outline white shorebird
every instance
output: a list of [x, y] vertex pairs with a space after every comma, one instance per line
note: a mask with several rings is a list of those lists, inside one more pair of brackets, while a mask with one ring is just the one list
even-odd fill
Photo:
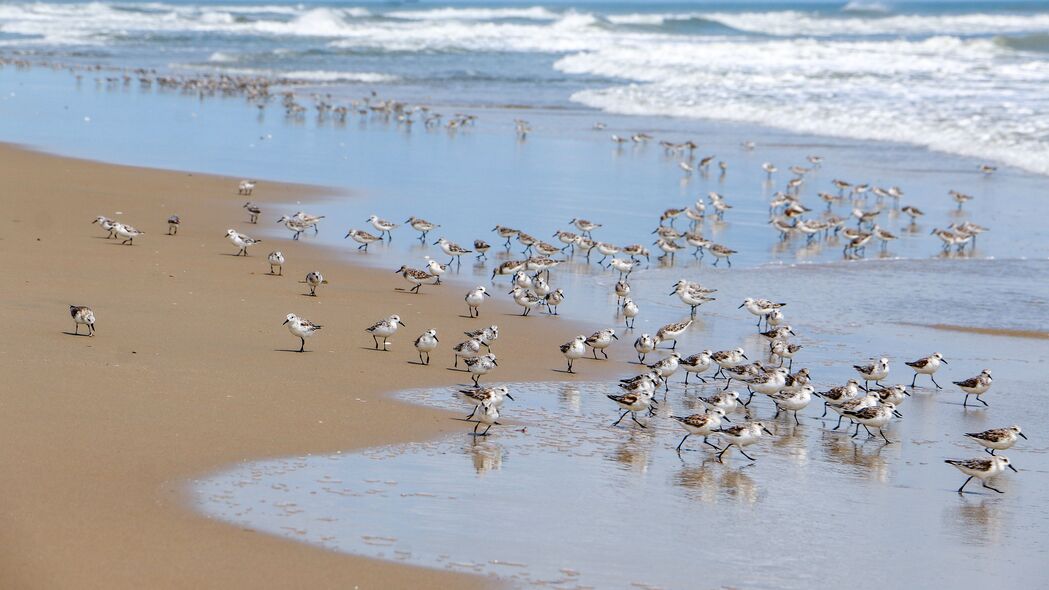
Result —
[[669, 391], [669, 378], [676, 372], [680, 365], [680, 354], [673, 351], [670, 355], [648, 366], [652, 371], [656, 372], [663, 381], [665, 387], [665, 391]]
[[879, 399], [877, 395], [869, 392], [864, 395], [855, 397], [839, 404], [830, 404], [828, 407], [840, 416], [837, 425], [831, 430], [838, 430], [845, 416], [845, 412], [850, 411], [854, 412], [868, 407], [872, 407], [878, 405]]
[[262, 242], [262, 240], [256, 240], [246, 235], [240, 233], [232, 229], [228, 229], [226, 236], [233, 244], [239, 248], [238, 253], [234, 256], [247, 256], [247, 248], [255, 244]]
[[469, 318], [479, 317], [479, 307], [483, 302], [485, 297], [491, 297], [484, 286], [478, 286], [466, 293], [465, 300], [468, 307]]
[[796, 413], [808, 406], [815, 389], [811, 386], [805, 385], [797, 391], [782, 391], [771, 395], [770, 397], [777, 407], [777, 411], [774, 417], [776, 419], [781, 411], [785, 411], [792, 412], [797, 425], [801, 425]]
[[785, 358], [789, 361], [788, 370], [792, 370], [792, 364], [794, 355], [804, 347], [802, 345], [790, 343], [783, 340], [775, 340], [771, 346], [771, 355], [779, 359], [781, 367]]
[[711, 357], [712, 351], [705, 350], [699, 353], [691, 355], [680, 360], [680, 366], [685, 370], [685, 384], [688, 385], [688, 379], [690, 374], [695, 374], [698, 379], [704, 383], [707, 381], [700, 375], [710, 369], [712, 361]]
[[558, 308], [559, 305], [564, 302], [565, 297], [563, 289], [559, 288], [547, 294], [544, 298], [544, 302], [547, 308], [547, 312], [552, 315], [559, 315]]
[[484, 375], [490, 372], [493, 368], [498, 366], [495, 355], [490, 353], [476, 357], [463, 359], [467, 369], [471, 374], [475, 387], [479, 387], [479, 378]]
[[167, 218], [168, 228], [168, 235], [176, 235], [178, 231], [181, 222], [179, 215], [172, 215]]
[[690, 317], [694, 318], [698, 307], [703, 304], [715, 300], [715, 299], [706, 295], [712, 291], [703, 288], [696, 284], [681, 279], [674, 287], [673, 291], [669, 295], [677, 295], [681, 302], [690, 306]]
[[723, 258], [727, 261], [729, 267], [731, 267], [731, 256], [738, 252], [720, 244], [711, 244], [708, 250], [714, 255], [715, 259], [713, 266], [717, 266], [718, 262]]
[[710, 357], [719, 367], [719, 371], [714, 375], [715, 379], [719, 375], [724, 376], [724, 369], [738, 366], [749, 360], [745, 354], [743, 348], [738, 348], [734, 350], [727, 350], [714, 352]]
[[645, 332], [634, 341], [634, 347], [638, 354], [639, 362], [644, 363], [646, 355], [654, 351], [656, 347], [656, 343], [655, 339]]
[[567, 360], [567, 372], [573, 373], [573, 362], [584, 356], [586, 351], [586, 345], [587, 337], [583, 335], [579, 335], [572, 340], [560, 346], [560, 350]]
[[133, 245], [133, 239], [145, 234], [145, 233], [129, 225], [117, 222], [114, 222], [113, 229], [117, 237], [124, 238], [121, 244]]
[[484, 241], [485, 240], [475, 239], [473, 242], [473, 247], [477, 254], [476, 259], [479, 260], [483, 259], [487, 259], [487, 252], [491, 247], [491, 245]]
[[440, 227], [440, 225], [432, 223], [426, 220], [412, 216], [408, 218], [405, 222], [407, 224], [415, 230], [420, 232], [419, 240], [422, 241], [426, 240], [428, 232], [436, 228]]
[[256, 224], [261, 213], [261, 209], [256, 205], [250, 201], [244, 204], [243, 206], [249, 213], [249, 223]]
[[884, 427], [890, 422], [896, 408], [894, 404], [890, 403], [871, 406], [857, 410], [846, 410], [842, 413], [854, 422], [856, 426], [853, 438], [858, 435], [859, 426], [863, 426], [867, 431], [870, 437], [875, 435], [869, 430], [872, 427], [877, 428], [879, 432], [888, 445], [892, 443], [885, 435], [883, 431]]
[[522, 316], [527, 316], [531, 310], [543, 302], [543, 299], [531, 291], [520, 287], [515, 287], [510, 293], [513, 297], [514, 301], [523, 308]]
[[491, 326], [463, 333], [470, 338], [477, 338], [490, 352], [491, 348], [490, 344], [499, 338], [499, 330], [497, 325], [491, 325]]
[[440, 285], [441, 281], [440, 276], [447, 272], [449, 265], [440, 263], [432, 259], [428, 259], [426, 266], [427, 272], [437, 279], [433, 284], [435, 285]]
[[471, 419], [484, 403], [488, 403], [498, 408], [502, 407], [506, 399], [514, 400], [507, 386], [503, 385], [501, 386], [487, 387], [476, 389], [460, 389], [459, 392], [467, 403], [473, 406], [473, 411], [466, 417], [467, 421]]
[[319, 271], [312, 271], [306, 275], [304, 282], [308, 287], [310, 291], [308, 295], [316, 297], [316, 289], [319, 285], [328, 283], [328, 282]]
[[777, 303], [767, 299], [757, 299], [748, 297], [744, 299], [743, 303], [738, 308], [744, 308], [753, 315], [758, 317], [757, 325], [759, 329], [763, 320], [767, 319], [773, 312], [785, 306], [787, 303]]
[[721, 391], [712, 396], [698, 398], [703, 404], [712, 409], [717, 408], [721, 409], [727, 414], [744, 407], [739, 401], [739, 394], [735, 391]]
[[939, 368], [941, 363], [948, 364], [941, 353], [937, 352], [929, 356], [921, 358], [915, 361], [905, 362], [906, 365], [911, 367], [915, 372], [911, 387], [914, 389], [917, 376], [921, 374], [929, 375], [937, 389], [943, 389], [935, 380], [934, 374]]
[[600, 350], [605, 359], [609, 359], [605, 349], [610, 346], [613, 340], [619, 340], [614, 329], [604, 329], [594, 333], [584, 342], [593, 349], [594, 360], [598, 359], [597, 354]]
[[320, 330], [322, 326], [313, 323], [308, 320], [299, 317], [293, 313], [289, 313], [286, 318], [283, 324], [288, 326], [289, 331], [295, 336], [300, 338], [301, 342], [300, 348], [298, 352], [304, 352], [305, 338], [312, 336], [316, 331]]
[[854, 368], [864, 380], [864, 390], [869, 389], [869, 382], [874, 381], [876, 385], [881, 385], [879, 382], [887, 377], [890, 371], [889, 358], [882, 357], [878, 361], [865, 365], [854, 365]]
[[[268, 261], [270, 266], [270, 270], [269, 274], [273, 275], [282, 276], [282, 268], [285, 261], [285, 258], [281, 251], [273, 251], [268, 256]], [[278, 272], [273, 272], [275, 267]]]
[[645, 424], [641, 423], [637, 418], [637, 412], [642, 411], [650, 407], [652, 400], [652, 396], [651, 392], [637, 391], [639, 392], [630, 392], [623, 394], [607, 394], [607, 397], [616, 403], [624, 412], [611, 426], [617, 426], [621, 421], [625, 417], [629, 414], [634, 422], [643, 428], [648, 428]]
[[725, 417], [725, 411], [720, 408], [715, 408], [701, 414], [694, 414], [687, 416], [671, 416], [671, 418], [679, 423], [688, 433], [681, 440], [676, 448], [679, 452], [682, 446], [689, 436], [695, 435], [703, 437], [703, 442], [717, 450], [722, 450], [708, 441], [708, 437], [721, 427], [721, 422]]
[[379, 348], [378, 337], [383, 338], [383, 346], [382, 350], [388, 350], [387, 345], [388, 338], [395, 334], [399, 326], [403, 327], [405, 326], [398, 315], [392, 315], [387, 318], [379, 321], [365, 330], [373, 336], [374, 347], [377, 351]]
[[636, 263], [630, 261], [619, 259], [613, 257], [608, 266], [609, 267], [613, 268], [620, 273], [620, 282], [628, 278]]
[[377, 231], [380, 231], [380, 238], [382, 238], [383, 234], [386, 234], [389, 239], [392, 240], [392, 235], [391, 230], [396, 228], [397, 224], [381, 219], [375, 215], [371, 215], [366, 221], [372, 225]]
[[434, 328], [425, 332], [415, 340], [414, 345], [418, 352], [421, 364], [428, 365], [430, 362], [430, 353], [436, 350], [439, 341], [437, 337], [437, 332]]
[[639, 309], [636, 303], [631, 298], [626, 298], [623, 303], [622, 309], [625, 321], [625, 326], [629, 329], [633, 329], [636, 316], [639, 314]]
[[569, 223], [574, 225], [583, 235], [589, 237], [592, 230], [602, 227], [602, 224], [592, 222], [588, 220], [579, 218], [573, 218]]
[[372, 243], [377, 242], [383, 239], [368, 232], [363, 230], [350, 229], [345, 238], [351, 238], [359, 244], [358, 250], [368, 251], [368, 246]]
[[[498, 424], [499, 412], [498, 408], [494, 405], [490, 403], [482, 403], [480, 407], [481, 412], [477, 417], [478, 421], [474, 428], [473, 434], [476, 436], [487, 436], [492, 425]], [[480, 433], [476, 432], [481, 424], [486, 424], [486, 429]]]
[[252, 180], [241, 180], [238, 185], [238, 195], [250, 196], [252, 193], [256, 185], [256, 181]]
[[115, 228], [116, 222], [104, 216], [98, 216], [91, 223], [98, 223], [105, 231], [109, 232], [107, 239], [113, 238], [115, 235]]
[[674, 342], [671, 350], [676, 349], [677, 339], [693, 324], [693, 320], [690, 319], [684, 322], [678, 322], [665, 325], [658, 330], [655, 336], [655, 340], [657, 344], [670, 340]]
[[437, 277], [427, 272], [402, 265], [401, 267], [394, 272], [402, 275], [406, 281], [411, 283], [415, 286], [407, 291], [418, 295], [420, 289], [423, 284], [437, 284], [429, 282]]
[[954, 382], [966, 395], [965, 399], [963, 403], [963, 407], [967, 407], [967, 402], [971, 394], [977, 396], [977, 400], [987, 406], [989, 406], [980, 396], [986, 392], [990, 387], [993, 381], [990, 369], [984, 369], [979, 375], [962, 381]]
[[279, 223], [283, 223], [288, 230], [293, 232], [293, 240], [298, 240], [303, 232], [309, 229], [310, 225], [299, 219], [289, 216], [282, 216], [276, 221]]
[[770, 179], [774, 173], [779, 170], [772, 164], [768, 162], [762, 163], [762, 168], [767, 174], [767, 178]]
[[450, 257], [449, 264], [456, 262], [461, 265], [461, 256], [472, 252], [442, 237], [435, 242], [434, 245], [438, 245], [444, 253]]
[[1005, 493], [1000, 490], [987, 484], [986, 480], [991, 479], [1001, 474], [1007, 468], [1017, 471], [1010, 463], [1009, 459], [1004, 456], [995, 456], [987, 458], [978, 458], [962, 460], [956, 459], [949, 459], [944, 461], [969, 476], [957, 491], [963, 493], [964, 488], [974, 477], [980, 479], [983, 487], [999, 493]]
[[772, 434], [762, 422], [750, 422], [727, 429], [720, 429], [714, 432], [726, 440], [727, 444], [717, 455], [719, 462], [723, 460], [723, 456], [730, 448], [734, 446], [749, 460], [754, 461], [754, 458], [745, 453], [744, 448], [758, 442], [762, 436], [763, 433]]
[[78, 306], [70, 305], [69, 310], [70, 314], [74, 321], [75, 325], [75, 335], [79, 335], [79, 325], [87, 325], [88, 336], [93, 336], [95, 329], [95, 317], [92, 309], [86, 306]]
[[856, 398], [860, 390], [859, 382], [855, 379], [851, 379], [843, 386], [835, 387], [825, 392], [814, 392], [817, 396], [823, 398], [824, 402], [824, 412], [821, 418], [826, 417], [828, 406], [839, 406]]
[[479, 337], [468, 334], [469, 338], [453, 347], [454, 361], [453, 367], [457, 368], [459, 359], [474, 358], [480, 355], [482, 346], [484, 346], [483, 342]]
[[1006, 450], [1012, 447], [1016, 442], [1019, 436], [1027, 440], [1027, 435], [1022, 433], [1020, 426], [1014, 424], [1014, 426], [1003, 428], [992, 429], [976, 433], [966, 433], [964, 436], [968, 439], [976, 442], [984, 447], [986, 451], [993, 455], [999, 450]]
[[630, 285], [626, 281], [620, 280], [615, 285], [614, 290], [617, 297], [617, 304], [620, 304], [630, 295], [631, 289]]

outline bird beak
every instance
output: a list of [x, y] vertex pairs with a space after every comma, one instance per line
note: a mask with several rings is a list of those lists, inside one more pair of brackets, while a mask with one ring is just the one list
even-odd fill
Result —
[[494, 366], [498, 366], [498, 365], [497, 361], [493, 359], [492, 363], [493, 363]]
[[1008, 467], [1015, 472], [1019, 473], [1018, 472], [1018, 471], [1014, 466], [1010, 464]]
[[945, 359], [941, 359], [941, 362], [944, 364], [949, 364]]
[[344, 238], [344, 239], [349, 238], [351, 234], [349, 233], [347, 233], [345, 237]]
[[431, 245], [436, 245], [440, 242], [435, 242]]
[[743, 308], [745, 306], [745, 302], [744, 304], [739, 305], [737, 309]]
[[282, 324], [283, 325], [287, 324], [290, 320], [286, 319]]
[[612, 334], [612, 338], [616, 340], [618, 340], [618, 337], [614, 334]]
[[791, 335], [795, 335], [796, 337], [796, 334], [792, 331], [794, 330], [788, 330], [788, 331]]
[[672, 292], [667, 295], [670, 296], [674, 295], [676, 291], [672, 291]]
[[515, 401], [511, 394], [507, 393], [506, 396], [509, 399], [513, 401]]
[[727, 416], [723, 416], [722, 419], [730, 423], [732, 423], [732, 422]]
[[484, 294], [483, 295], [490, 297], [492, 296], [486, 291], [482, 293]]
[[748, 360], [750, 359], [744, 354], [740, 356], [745, 359]]
[[773, 433], [766, 428], [764, 427], [762, 427], [762, 430], [766, 433], [770, 435], [773, 435]]
[[894, 416], [898, 418], [902, 418], [903, 417], [901, 413], [895, 410], [894, 409], [893, 414]]
[[392, 272], [397, 273], [401, 272], [400, 269], [398, 269]]
[[398, 325], [399, 323], [402, 327], [406, 327], [405, 324], [402, 323], [404, 322], [398, 321]]
[[1026, 440], [1029, 438], [1024, 434], [1021, 432], [1022, 433], [1017, 433]]

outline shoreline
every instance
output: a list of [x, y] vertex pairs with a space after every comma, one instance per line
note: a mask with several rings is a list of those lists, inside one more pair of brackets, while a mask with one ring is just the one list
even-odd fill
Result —
[[[521, 319], [504, 301], [490, 301], [476, 321], [459, 317], [460, 294], [454, 289], [425, 288], [421, 296], [390, 294], [400, 277], [347, 261], [325, 247], [267, 239], [241, 261], [223, 237], [226, 226], [250, 233], [233, 178], [96, 163], [0, 145], [0, 171], [9, 182], [15, 211], [0, 239], [9, 244], [14, 280], [0, 286], [16, 326], [0, 357], [11, 382], [0, 413], [9, 471], [20, 475], [4, 485], [9, 508], [3, 522], [20, 539], [6, 556], [3, 578], [7, 587], [244, 587], [257, 585], [487, 587], [491, 580], [333, 552], [228, 526], [191, 509], [185, 482], [250, 459], [352, 450], [467, 431], [447, 413], [398, 401], [389, 394], [404, 389], [469, 382], [464, 373], [445, 371], [444, 362], [462, 329], [500, 324], [500, 368], [484, 381], [545, 380], [563, 362], [555, 345], [575, 335], [577, 323], [546, 323], [543, 331], [520, 328], [548, 318]], [[306, 355], [278, 355], [294, 340], [279, 323], [290, 310], [327, 327], [308, 342]], [[317, 200], [324, 189], [262, 181], [252, 198], [259, 203]], [[399, 313], [407, 326], [392, 339], [390, 354], [378, 358], [362, 328], [391, 313]], [[123, 210], [121, 219], [146, 232], [132, 247], [117, 247], [89, 220]], [[411, 340], [431, 326], [444, 336], [430, 368], [403, 364], [415, 355]], [[68, 304], [90, 305], [98, 318], [98, 334], [91, 339], [69, 336]], [[316, 299], [304, 297], [296, 276], [317, 268], [329, 278]], [[284, 279], [266, 276], [265, 254], [276, 247], [288, 257]], [[577, 379], [597, 379], [614, 366], [587, 362]], [[164, 236], [164, 219], [178, 213], [184, 222], [177, 237]], [[374, 367], [389, 368], [406, 368], [395, 377]]]

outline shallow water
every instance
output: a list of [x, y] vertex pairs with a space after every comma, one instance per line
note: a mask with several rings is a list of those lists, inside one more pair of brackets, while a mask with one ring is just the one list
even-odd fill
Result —
[[[430, 442], [378, 448], [355, 453], [250, 462], [193, 484], [194, 492], [203, 511], [235, 524], [346, 552], [507, 578], [528, 586], [625, 588], [630, 587], [694, 588], [699, 587], [792, 588], [826, 587], [835, 579], [863, 589], [905, 580], [913, 587], [984, 587], [1005, 581], [1038, 585], [1047, 548], [1043, 532], [1049, 521], [1049, 505], [1044, 483], [1049, 466], [1043, 434], [1035, 432], [1007, 453], [1022, 472], [1001, 477], [995, 485], [1004, 491], [960, 496], [953, 491], [965, 479], [941, 459], [982, 453], [958, 434], [999, 424], [1003, 404], [964, 412], [954, 394], [921, 391], [901, 405], [905, 418], [890, 427], [893, 444], [832, 431], [834, 420], [821, 421], [815, 405], [802, 414], [800, 427], [785, 415], [769, 424], [775, 436], [747, 449], [754, 463], [731, 450], [721, 465], [699, 437], [689, 438], [680, 454], [674, 451], [684, 432], [664, 415], [700, 411], [696, 396], [712, 393], [719, 385], [686, 388], [676, 382], [657, 417], [641, 419], [650, 427], [608, 426], [619, 414], [604, 394], [615, 389], [608, 383], [510, 383], [516, 401], [506, 401], [504, 422], [483, 439], [470, 436], [467, 422], [461, 434]], [[408, 401], [467, 412], [451, 388], [400, 393]], [[751, 405], [755, 417], [769, 418], [772, 405], [760, 398]], [[1043, 409], [1022, 422], [1043, 425]]]

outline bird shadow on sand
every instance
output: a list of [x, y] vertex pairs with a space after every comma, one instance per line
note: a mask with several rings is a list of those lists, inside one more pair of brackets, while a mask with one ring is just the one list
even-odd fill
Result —
[[361, 346], [360, 349], [363, 350], [375, 352], [390, 352], [390, 350], [388, 349], [369, 347], [365, 346]]
[[301, 351], [297, 349], [274, 349], [275, 352], [284, 352], [299, 353], [301, 354], [313, 352], [314, 351], [307, 350]]
[[62, 333], [69, 336], [74, 336], [89, 337], [90, 335], [91, 334], [85, 333], [77, 333], [73, 332], [63, 331]]

